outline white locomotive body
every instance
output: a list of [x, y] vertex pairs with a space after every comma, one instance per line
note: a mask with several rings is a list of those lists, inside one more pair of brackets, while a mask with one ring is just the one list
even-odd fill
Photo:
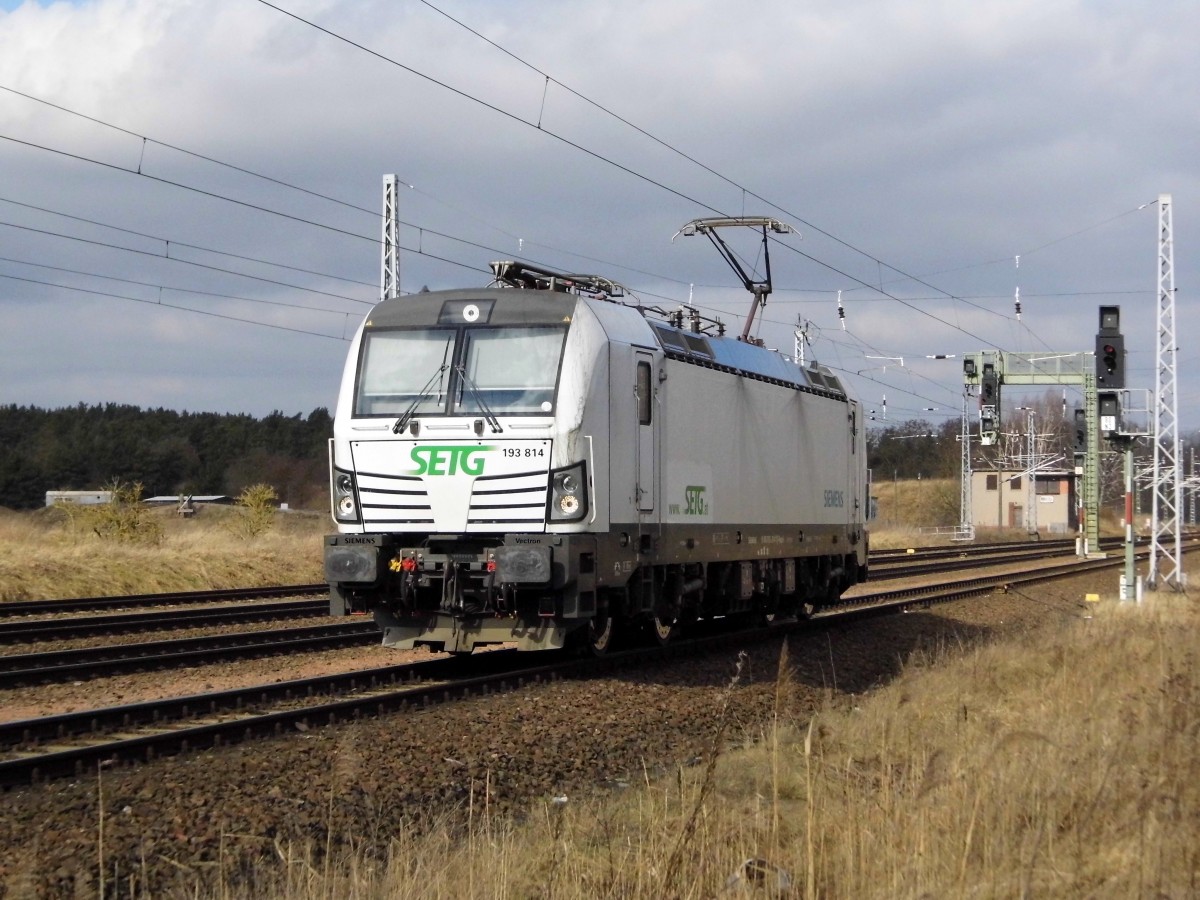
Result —
[[330, 453], [333, 514], [339, 532], [326, 537], [325, 565], [333, 613], [372, 612], [384, 632], [384, 644], [465, 652], [486, 643], [517, 642], [521, 649], [559, 649], [574, 636], [602, 652], [621, 628], [645, 623], [663, 642], [689, 620], [811, 612], [866, 576], [867, 475], [863, 410], [826, 368], [802, 367], [755, 344], [701, 332], [698, 320], [652, 321], [640, 308], [571, 292], [569, 282], [528, 278], [536, 286], [432, 292], [386, 300], [374, 308], [352, 344], [339, 396]]

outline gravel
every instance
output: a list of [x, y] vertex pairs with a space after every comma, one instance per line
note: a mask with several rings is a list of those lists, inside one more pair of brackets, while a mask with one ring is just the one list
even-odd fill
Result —
[[[736, 652], [727, 651], [583, 681], [562, 681], [356, 723], [293, 732], [274, 738], [7, 792], [0, 828], [0, 887], [41, 896], [74, 896], [94, 890], [101, 835], [107, 876], [134, 874], [156, 894], [219, 859], [226, 865], [269, 852], [275, 840], [325, 845], [327, 836], [384, 844], [388, 836], [476, 802], [487, 788], [492, 813], [517, 813], [556, 795], [581, 796], [617, 788], [701, 759], [716, 730], [725, 689], [735, 672]], [[1111, 570], [869, 621], [839, 624], [791, 636], [788, 649], [795, 687], [792, 714], [802, 716], [837, 698], [846, 699], [892, 679], [911, 653], [948, 641], [988, 640], [1086, 613], [1085, 592], [1114, 593], [1116, 575]], [[365, 648], [10, 691], [0, 694], [6, 718], [183, 694], [403, 661], [394, 651]], [[729, 709], [735, 738], [758, 732], [772, 710], [780, 641], [750, 646]]]

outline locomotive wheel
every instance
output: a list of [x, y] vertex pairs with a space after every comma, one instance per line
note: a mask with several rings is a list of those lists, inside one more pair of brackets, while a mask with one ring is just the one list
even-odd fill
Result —
[[615, 632], [614, 619], [609, 613], [599, 613], [590, 620], [588, 627], [588, 641], [591, 652], [598, 657], [610, 652], [614, 643]]
[[665, 645], [671, 641], [678, 629], [678, 618], [673, 614], [665, 614], [661, 612], [655, 612], [651, 620], [652, 630], [656, 641], [661, 645]]

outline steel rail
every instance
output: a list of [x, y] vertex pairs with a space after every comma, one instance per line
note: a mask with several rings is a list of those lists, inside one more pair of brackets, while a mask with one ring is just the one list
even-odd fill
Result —
[[0, 616], [6, 617], [88, 611], [104, 609], [115, 609], [217, 602], [255, 598], [310, 595], [329, 591], [328, 583], [261, 587], [97, 597], [11, 601], [0, 602]]
[[[952, 546], [874, 549], [869, 553], [869, 563], [887, 563], [907, 559], [962, 558], [1000, 553], [1029, 553], [1051, 549], [1072, 552], [1076, 550], [1076, 540], [1072, 538], [1060, 539], [998, 542], [983, 544], [967, 544]], [[1123, 545], [1124, 538], [1119, 536], [1101, 538], [1100, 550], [1111, 550]], [[1143, 545], [1149, 542], [1146, 538], [1138, 538], [1137, 545]]]
[[875, 562], [869, 567], [868, 582], [873, 582], [936, 573], [1004, 565], [1020, 564], [1028, 561], [1073, 556], [1075, 552], [1073, 545], [1068, 547], [1042, 547], [1032, 545], [1019, 551], [995, 552], [991, 553], [936, 557], [914, 557]]
[[59, 640], [101, 634], [116, 634], [137, 631], [160, 630], [322, 615], [327, 614], [327, 601], [320, 599], [232, 606], [206, 607], [168, 611], [121, 613], [81, 617], [59, 617], [51, 619], [0, 621], [0, 645], [54, 639]]
[[235, 633], [193, 638], [40, 653], [0, 656], [0, 688], [110, 675], [134, 671], [147, 671], [186, 665], [200, 665], [214, 662], [253, 658], [295, 652], [369, 645], [380, 641], [379, 628], [372, 620], [357, 618], [352, 621], [324, 626]]

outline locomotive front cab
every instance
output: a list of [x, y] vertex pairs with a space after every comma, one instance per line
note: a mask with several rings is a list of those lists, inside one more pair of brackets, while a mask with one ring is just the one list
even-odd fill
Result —
[[404, 648], [419, 643], [461, 651], [483, 643], [517, 640], [538, 645], [559, 645], [566, 636], [552, 620], [562, 614], [562, 589], [575, 577], [551, 531], [583, 525], [592, 513], [590, 474], [586, 456], [574, 457], [571, 416], [560, 412], [564, 355], [577, 298], [557, 292], [493, 289], [425, 294], [383, 302], [365, 322], [343, 380], [330, 456], [332, 513], [339, 532], [326, 538], [325, 565], [333, 614], [372, 612], [384, 630], [386, 644]]

